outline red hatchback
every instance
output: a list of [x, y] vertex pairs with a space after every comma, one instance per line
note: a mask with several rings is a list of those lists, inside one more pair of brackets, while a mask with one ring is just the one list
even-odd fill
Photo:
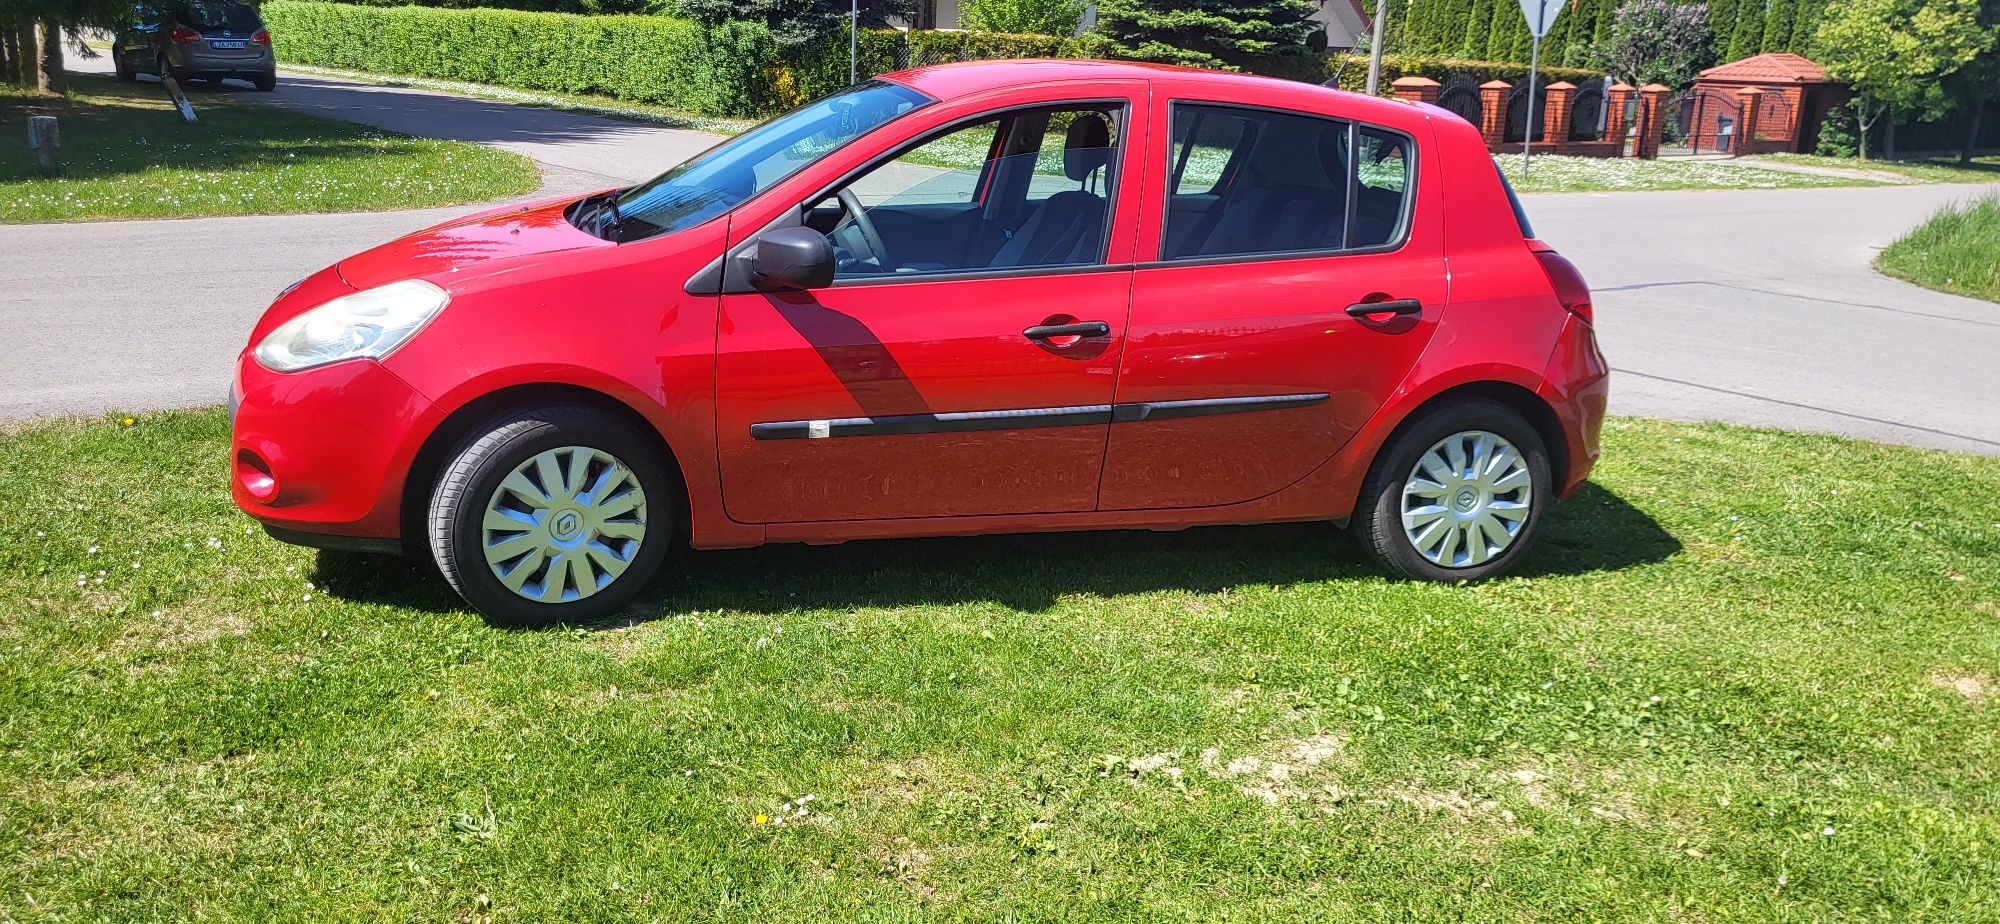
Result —
[[234, 384], [234, 500], [278, 538], [320, 547], [380, 550], [427, 547], [450, 584], [497, 623], [536, 624], [597, 618], [629, 601], [682, 537], [699, 549], [889, 537], [1316, 520], [1346, 522], [1390, 572], [1430, 580], [1475, 580], [1498, 574], [1523, 556], [1553, 500], [1578, 488], [1594, 463], [1608, 377], [1591, 328], [1590, 295], [1574, 267], [1535, 239], [1474, 128], [1445, 110], [1254, 77], [1120, 63], [1067, 61], [964, 64], [908, 71], [856, 86], [765, 123], [644, 184], [590, 196], [494, 210], [423, 231], [335, 264], [283, 293], [253, 331]]

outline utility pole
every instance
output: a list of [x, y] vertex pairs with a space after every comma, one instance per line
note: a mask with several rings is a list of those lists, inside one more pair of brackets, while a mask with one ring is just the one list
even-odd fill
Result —
[[1525, 179], [1529, 168], [1529, 159], [1534, 131], [1539, 121], [1535, 107], [1539, 60], [1539, 48], [1553, 21], [1563, 8], [1558, 1], [1552, 9], [1552, 0], [1519, 0], [1520, 6], [1527, 21], [1532, 37], [1531, 64], [1527, 96], [1527, 111], [1524, 125], [1522, 174]]
[[1379, 89], [1380, 75], [1383, 53], [1385, 22], [1387, 15], [1387, 0], [1377, 0], [1372, 30], [1370, 61], [1365, 87], [1367, 95], [1376, 95]]
[[850, 21], [850, 87], [858, 83], [858, 0], [851, 0]]

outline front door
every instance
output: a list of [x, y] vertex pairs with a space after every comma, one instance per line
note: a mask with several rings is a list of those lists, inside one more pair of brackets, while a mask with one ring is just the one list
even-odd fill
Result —
[[1158, 257], [1135, 273], [1132, 311], [1102, 489], [1102, 510], [1224, 505], [1253, 500], [1286, 488], [1328, 460], [1383, 405], [1417, 360], [1445, 307], [1447, 285], [1439, 229], [1414, 208], [1421, 172], [1413, 139], [1382, 129], [1317, 116], [1253, 108], [1245, 100], [1226, 106], [1176, 102], [1155, 117], [1172, 123], [1172, 136], [1154, 149], [1166, 197]]
[[1129, 99], [1007, 110], [963, 122], [875, 164], [852, 181], [800, 206], [805, 223], [827, 234], [839, 261], [834, 284], [818, 290], [727, 294], [721, 297], [718, 340], [718, 441], [726, 510], [737, 521], [759, 523], [1087, 511], [1095, 507], [1130, 291], [1131, 208], [1117, 208], [1124, 137], [1132, 132]]

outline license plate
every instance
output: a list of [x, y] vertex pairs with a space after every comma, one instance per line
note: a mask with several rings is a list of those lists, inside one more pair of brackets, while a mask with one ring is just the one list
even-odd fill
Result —
[[239, 50], [246, 47], [246, 41], [239, 40], [235, 41], [215, 40], [210, 40], [209, 44], [211, 48], [221, 50]]

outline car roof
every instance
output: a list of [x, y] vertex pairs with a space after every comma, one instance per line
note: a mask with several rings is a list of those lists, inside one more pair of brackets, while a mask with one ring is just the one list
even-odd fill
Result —
[[1261, 101], [1277, 108], [1324, 110], [1337, 103], [1343, 115], [1394, 124], [1423, 118], [1418, 108], [1404, 102], [1324, 87], [1306, 82], [1246, 74], [1153, 63], [1091, 59], [1022, 59], [950, 63], [913, 68], [882, 76], [942, 101], [1033, 84], [1137, 79], [1164, 86], [1173, 94], [1198, 93], [1203, 86], [1226, 86], [1258, 93]]

